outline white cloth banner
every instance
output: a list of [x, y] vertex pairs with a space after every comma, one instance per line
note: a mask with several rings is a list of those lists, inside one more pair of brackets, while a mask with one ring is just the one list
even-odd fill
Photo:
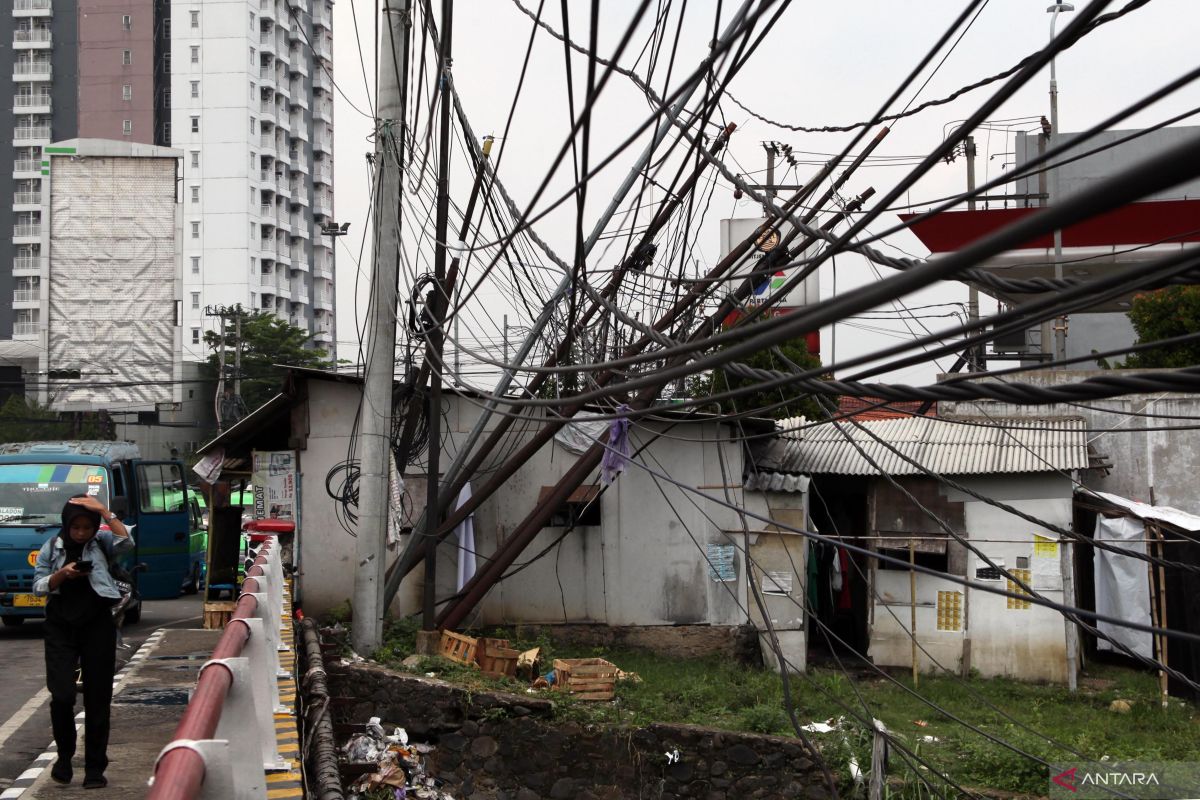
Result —
[[[456, 528], [458, 543], [458, 549], [456, 591], [461, 591], [466, 584], [476, 572], [475, 539], [473, 529], [473, 511]], [[457, 499], [456, 509], [464, 505], [470, 498], [472, 494], [470, 483], [466, 482], [463, 486]]]
[[587, 418], [596, 415], [589, 412], [581, 412], [573, 417], [573, 421], [563, 426], [555, 435], [555, 440], [566, 449], [577, 454], [582, 454], [592, 447], [598, 440], [607, 441], [608, 421], [604, 420], [591, 420]]
[[[1149, 586], [1146, 561], [1095, 548], [1094, 555], [1096, 612], [1127, 621], [1151, 625]], [[1111, 543], [1122, 548], [1142, 554], [1146, 553], [1145, 528], [1143, 520], [1124, 517], [1110, 519], [1098, 514], [1095, 531], [1095, 540]], [[1128, 647], [1135, 653], [1147, 657], [1152, 657], [1151, 633], [1131, 629], [1098, 620], [1097, 626], [1100, 631]], [[1097, 646], [1099, 650], [1116, 650], [1108, 641], [1098, 639]]]

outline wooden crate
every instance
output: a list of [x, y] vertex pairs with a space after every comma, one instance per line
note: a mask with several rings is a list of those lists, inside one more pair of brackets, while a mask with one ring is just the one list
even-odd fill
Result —
[[236, 606], [236, 601], [212, 601], [204, 603], [203, 610], [204, 621], [202, 626], [206, 629], [223, 629], [229, 621]]
[[475, 638], [456, 633], [452, 631], [442, 631], [440, 643], [440, 654], [444, 657], [453, 661], [466, 664], [476, 664], [477, 641]]
[[482, 638], [478, 640], [477, 661], [483, 673], [496, 677], [515, 677], [516, 672], [517, 660], [520, 655], [520, 651], [508, 647], [509, 640], [489, 638]]
[[553, 664], [556, 675], [554, 690], [571, 692], [577, 699], [600, 701], [613, 699], [618, 668], [606, 660], [598, 658], [587, 658], [583, 659], [555, 659]]

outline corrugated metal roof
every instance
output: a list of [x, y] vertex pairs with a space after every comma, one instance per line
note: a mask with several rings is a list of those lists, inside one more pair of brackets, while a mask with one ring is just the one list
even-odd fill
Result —
[[[1090, 465], [1083, 418], [997, 419], [911, 417], [861, 422], [863, 430], [850, 423], [826, 424], [781, 434], [755, 454], [754, 465], [758, 473], [867, 475], [881, 475], [849, 440], [848, 436], [889, 475], [922, 474], [922, 468], [949, 475], [1028, 473], [1083, 469]], [[892, 446], [899, 454], [873, 438], [872, 434]]]

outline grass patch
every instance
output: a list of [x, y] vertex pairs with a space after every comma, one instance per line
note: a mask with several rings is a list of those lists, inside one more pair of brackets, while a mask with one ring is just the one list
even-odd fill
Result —
[[[950, 676], [921, 675], [919, 694], [941, 711], [911, 693], [911, 676], [897, 673], [891, 681], [878, 675], [849, 677], [839, 671], [819, 667], [792, 679], [793, 700], [800, 723], [842, 718], [838, 731], [812, 735], [841, 780], [849, 782], [848, 764], [852, 756], [865, 770], [870, 764], [871, 733], [855, 716], [880, 719], [910, 749], [961, 786], [1046, 795], [1048, 770], [1024, 754], [1052, 762], [1080, 762], [1066, 747], [1088, 758], [1200, 761], [1200, 714], [1194, 706], [1173, 699], [1167, 709], [1159, 707], [1156, 675], [1113, 666], [1092, 665], [1085, 677], [1100, 679], [1101, 689], [1082, 687], [1074, 695], [1062, 687], [977, 677], [964, 682]], [[794, 732], [785, 712], [780, 677], [766, 670], [750, 668], [726, 658], [673, 659], [638, 650], [565, 647], [546, 638], [528, 639], [509, 631], [490, 631], [480, 634], [508, 638], [515, 648], [541, 647], [542, 672], [548, 671], [554, 657], [602, 657], [641, 677], [641, 683], [618, 682], [614, 703], [588, 703], [555, 693], [539, 693], [555, 701], [557, 718], [593, 723], [641, 726], [656, 722], [695, 724], [732, 730], [791, 736]], [[526, 682], [489, 678], [471, 667], [435, 658], [423, 660], [411, 671], [436, 675], [475, 690], [526, 691]], [[415, 629], [394, 627], [375, 659], [396, 669], [411, 652]], [[890, 774], [901, 781], [895, 796], [922, 797], [930, 794], [901, 756], [893, 752]], [[1130, 702], [1131, 712], [1121, 714], [1108, 709], [1117, 698]]]

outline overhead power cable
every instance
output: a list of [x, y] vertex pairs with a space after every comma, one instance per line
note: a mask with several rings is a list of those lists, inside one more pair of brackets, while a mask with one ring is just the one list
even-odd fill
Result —
[[[1034, 52], [1006, 70], [962, 87], [949, 95], [942, 98], [928, 101], [910, 109], [883, 117], [882, 121], [896, 120], [915, 115], [929, 108], [947, 104], [970, 92], [1012, 76], [1034, 60], [1039, 54]], [[765, 123], [778, 128], [805, 133], [823, 133], [846, 132], [873, 125], [876, 122], [860, 122], [847, 125], [823, 126], [802, 126], [772, 120], [750, 109], [730, 93], [727, 93], [731, 101], [746, 113]], [[1066, 50], [1073, 46], [1085, 36], [1099, 27], [1122, 17], [1148, 4], [1151, 0], [1131, 0], [1122, 9], [1099, 16], [1084, 29], [1072, 37], [1061, 49]]]

